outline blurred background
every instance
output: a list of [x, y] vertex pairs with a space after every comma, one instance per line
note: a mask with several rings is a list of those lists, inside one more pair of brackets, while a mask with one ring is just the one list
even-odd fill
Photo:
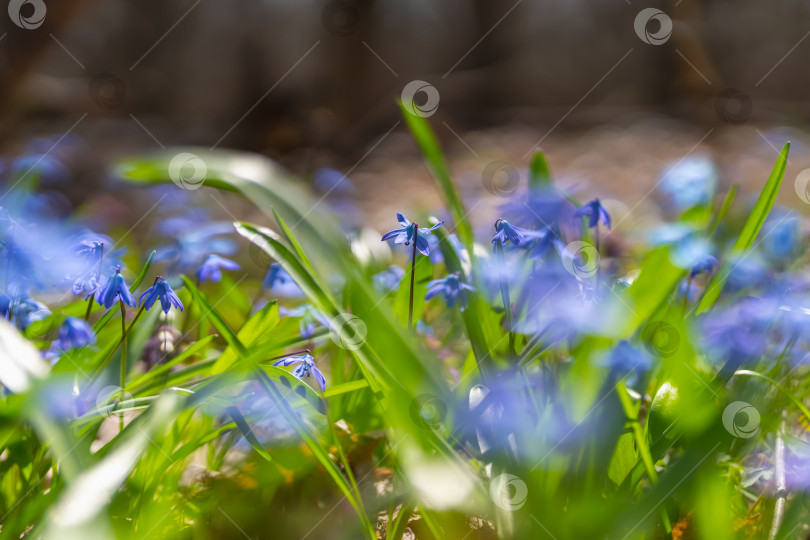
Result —
[[[521, 176], [534, 150], [544, 150], [557, 176], [574, 187], [642, 209], [667, 166], [693, 158], [709, 158], [718, 169], [721, 187], [738, 182], [758, 192], [785, 140], [794, 142], [785, 186], [810, 164], [806, 156], [810, 43], [810, 1], [694, 0], [642, 3], [636, 0], [544, 1], [418, 0], [414, 1], [164, 0], [9, 0], [7, 17], [0, 17], [0, 143], [5, 183], [13, 171], [35, 164], [49, 167], [41, 180], [58, 182], [75, 205], [97, 191], [120, 189], [107, 182], [111, 164], [121, 156], [183, 145], [255, 151], [277, 160], [307, 182], [324, 168], [336, 169], [359, 188], [355, 197], [372, 222], [390, 221], [391, 204], [429, 206], [436, 200], [427, 171], [403, 122], [395, 100], [409, 101], [433, 124], [465, 193], [495, 194], [514, 175]], [[803, 205], [789, 185], [782, 193], [782, 204]]]

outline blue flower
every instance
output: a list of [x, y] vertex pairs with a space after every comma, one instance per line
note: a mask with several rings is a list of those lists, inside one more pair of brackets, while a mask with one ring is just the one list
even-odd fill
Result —
[[495, 223], [496, 234], [492, 238], [493, 247], [496, 248], [499, 242], [501, 247], [505, 247], [508, 242], [516, 246], [525, 246], [530, 240], [539, 238], [542, 236], [535, 231], [528, 230], [513, 225], [509, 222], [503, 219], [498, 219]]
[[298, 297], [303, 296], [303, 292], [298, 285], [286, 270], [278, 263], [272, 263], [270, 266], [262, 284], [262, 288], [272, 290], [277, 294], [288, 297]]
[[167, 281], [161, 276], [157, 276], [153, 286], [142, 293], [139, 299], [139, 304], [143, 306], [148, 311], [154, 304], [157, 299], [160, 299], [162, 309], [166, 315], [172, 306], [183, 311], [183, 305], [176, 294], [172, 289]]
[[207, 281], [218, 282], [222, 279], [222, 269], [229, 270], [237, 270], [241, 267], [235, 262], [219, 256], [215, 254], [209, 254], [196, 272], [196, 276], [199, 283]]
[[72, 291], [74, 295], [87, 297], [96, 292], [100, 285], [99, 282], [101, 266], [103, 256], [104, 242], [93, 240], [85, 240], [73, 247], [73, 253], [79, 263], [80, 267], [78, 271], [74, 274], [68, 274], [65, 279], [73, 279]]
[[611, 225], [611, 219], [609, 214], [597, 197], [582, 206], [574, 212], [574, 217], [588, 217], [588, 226], [592, 228], [596, 227], [600, 221], [610, 229]]
[[401, 281], [405, 274], [405, 270], [400, 267], [395, 265], [391, 265], [387, 269], [372, 276], [375, 287], [382, 292], [386, 293], [397, 290]]
[[699, 259], [692, 267], [690, 271], [690, 278], [693, 278], [702, 273], [710, 274], [715, 270], [719, 263], [717, 259], [710, 255], [705, 255]]
[[669, 199], [670, 204], [677, 210], [681, 211], [697, 206], [705, 205], [709, 203], [716, 186], [718, 174], [716, 167], [710, 158], [706, 156], [693, 156], [668, 167], [663, 173], [660, 182], [660, 189]]
[[312, 356], [309, 353], [297, 356], [291, 356], [277, 360], [273, 364], [273, 366], [287, 366], [296, 365], [292, 372], [296, 378], [301, 379], [306, 376], [311, 376], [315, 378], [322, 391], [324, 391], [326, 384], [324, 376], [317, 367]]
[[47, 318], [51, 313], [45, 305], [26, 295], [13, 299], [4, 295], [0, 295], [0, 315], [12, 322], [20, 331], [24, 331], [29, 326], [33, 323]]
[[652, 365], [652, 360], [649, 354], [632, 346], [626, 341], [622, 339], [600, 364], [611, 368], [614, 375], [617, 379], [622, 379], [626, 382], [627, 386], [632, 387], [638, 379], [638, 376], [649, 370]]
[[63, 351], [81, 347], [87, 345], [96, 343], [96, 336], [92, 328], [87, 322], [82, 319], [74, 317], [68, 317], [60, 327], [57, 340], [53, 342], [51, 349]]
[[282, 306], [278, 309], [281, 317], [301, 318], [299, 324], [300, 336], [304, 339], [308, 339], [312, 338], [319, 324], [325, 327], [329, 327], [329, 320], [313, 307], [307, 304], [294, 308], [289, 309]]
[[468, 300], [466, 296], [462, 291], [474, 291], [473, 287], [461, 281], [459, 272], [455, 272], [442, 279], [434, 280], [427, 284], [427, 293], [424, 299], [429, 300], [438, 294], [441, 293], [448, 307], [453, 307], [459, 299], [462, 312], [465, 308]]
[[115, 273], [106, 283], [100, 291], [97, 297], [97, 302], [106, 308], [112, 307], [118, 299], [130, 307], [135, 307], [135, 299], [127, 287], [123, 277], [120, 273], [120, 265], [115, 269]]
[[426, 256], [430, 256], [430, 248], [427, 237], [434, 230], [441, 226], [444, 222], [444, 220], [429, 228], [418, 228], [418, 235], [417, 232], [417, 224], [411, 222], [401, 213], [397, 213], [397, 219], [402, 228], [392, 230], [384, 234], [381, 240], [385, 241], [393, 239], [395, 244], [403, 244], [407, 246], [416, 239], [416, 249]]

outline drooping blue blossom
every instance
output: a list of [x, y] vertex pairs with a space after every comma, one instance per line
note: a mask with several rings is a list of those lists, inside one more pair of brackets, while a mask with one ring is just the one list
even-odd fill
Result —
[[314, 307], [308, 304], [304, 304], [295, 308], [286, 308], [282, 305], [279, 309], [279, 314], [283, 317], [300, 318], [299, 324], [300, 336], [304, 339], [311, 339], [319, 325], [325, 327], [329, 327], [330, 321]]
[[7, 319], [21, 331], [23, 331], [35, 322], [42, 320], [48, 317], [51, 313], [45, 305], [26, 295], [19, 296], [14, 298], [4, 295], [0, 295], [0, 315]]
[[114, 273], [98, 293], [96, 299], [98, 303], [106, 308], [112, 307], [118, 300], [131, 307], [135, 307], [135, 300], [133, 296], [130, 292], [125, 282], [123, 277], [120, 273], [120, 266], [118, 266]]
[[169, 263], [169, 273], [173, 275], [177, 273], [191, 273], [199, 266], [207, 255], [212, 254], [230, 255], [236, 252], [236, 245], [231, 239], [220, 236], [234, 232], [232, 223], [217, 221], [211, 222], [203, 211], [194, 211], [183, 217], [176, 217], [165, 220], [161, 223], [159, 231], [175, 240], [172, 244], [158, 248], [155, 262], [165, 261]]
[[474, 287], [462, 281], [459, 272], [455, 272], [443, 278], [431, 281], [427, 285], [427, 292], [424, 300], [430, 300], [440, 293], [444, 299], [447, 306], [452, 308], [458, 300], [462, 312], [466, 308], [468, 301], [467, 295], [463, 291], [473, 291]]
[[782, 211], [773, 211], [765, 223], [760, 237], [763, 252], [771, 259], [777, 261], [792, 261], [799, 247], [799, 219], [795, 213]]
[[710, 274], [715, 271], [719, 263], [715, 257], [710, 255], [705, 255], [699, 259], [692, 267], [690, 270], [690, 278], [693, 278], [702, 273]]
[[405, 270], [399, 266], [391, 265], [386, 269], [372, 276], [373, 281], [375, 286], [380, 292], [385, 293], [391, 292], [397, 290], [401, 281], [405, 274]]
[[588, 227], [593, 228], [597, 226], [599, 222], [602, 222], [609, 230], [611, 226], [611, 219], [609, 214], [598, 198], [594, 198], [594, 199], [584, 204], [574, 212], [574, 217], [578, 218], [585, 217], [588, 219]]
[[504, 204], [499, 207], [500, 214], [512, 216], [514, 224], [526, 227], [532, 226], [538, 229], [545, 227], [550, 227], [568, 220], [576, 209], [572, 203], [566, 198], [561, 193], [556, 187], [550, 185], [546, 186], [535, 186], [530, 188], [525, 199]]
[[691, 156], [669, 166], [662, 173], [658, 189], [666, 196], [668, 205], [679, 211], [683, 211], [693, 207], [709, 204], [714, 193], [718, 177], [718, 172], [712, 160], [707, 156]]
[[434, 230], [441, 226], [444, 222], [444, 220], [429, 228], [418, 228], [418, 235], [417, 232], [417, 224], [411, 222], [401, 213], [397, 213], [397, 219], [402, 227], [398, 229], [391, 230], [383, 235], [381, 241], [393, 240], [395, 244], [403, 244], [407, 246], [416, 239], [416, 249], [425, 256], [430, 256], [431, 252], [427, 237]]
[[647, 237], [651, 244], [656, 246], [667, 245], [671, 246], [670, 257], [672, 263], [681, 268], [689, 269], [712, 253], [711, 245], [706, 239], [702, 232], [689, 225], [681, 223], [661, 225], [648, 233]]
[[565, 245], [560, 238], [559, 234], [553, 229], [549, 227], [545, 227], [538, 231], [532, 231], [535, 240], [529, 256], [532, 258], [543, 258], [553, 247], [560, 255], [565, 249]]
[[498, 219], [495, 223], [495, 227], [496, 233], [492, 239], [493, 248], [501, 247], [505, 247], [508, 242], [515, 246], [520, 247], [526, 246], [531, 240], [539, 238], [543, 235], [537, 232], [521, 228], [513, 225], [509, 222], [503, 219]]
[[289, 273], [278, 263], [272, 263], [270, 266], [262, 284], [262, 288], [273, 291], [277, 295], [291, 298], [304, 296], [303, 292]]
[[77, 258], [81, 263], [81, 267], [78, 272], [66, 275], [66, 279], [73, 281], [72, 287], [72, 291], [74, 295], [86, 297], [96, 292], [99, 287], [99, 282], [102, 265], [104, 247], [104, 243], [100, 241], [90, 240], [83, 240], [73, 248], [73, 252]]
[[51, 348], [57, 351], [64, 351], [96, 343], [96, 335], [92, 328], [85, 320], [74, 317], [68, 317], [61, 325], [58, 333], [57, 340], [52, 343]]
[[196, 272], [197, 282], [202, 283], [207, 281], [218, 282], [222, 279], [222, 270], [237, 270], [241, 267], [235, 262], [219, 256], [215, 254], [209, 254], [205, 259]]
[[139, 303], [147, 312], [159, 298], [162, 310], [166, 315], [172, 306], [183, 311], [183, 305], [182, 303], [167, 281], [161, 276], [157, 276], [153, 286], [142, 293], [139, 299]]
[[292, 373], [296, 378], [301, 379], [307, 376], [312, 376], [317, 382], [322, 392], [325, 391], [326, 383], [325, 378], [316, 365], [313, 358], [310, 354], [302, 354], [304, 355], [291, 356], [279, 359], [273, 363], [273, 366], [295, 366]]

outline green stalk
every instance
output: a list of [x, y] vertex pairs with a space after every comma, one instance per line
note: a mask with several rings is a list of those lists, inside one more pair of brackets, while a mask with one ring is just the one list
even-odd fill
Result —
[[[507, 324], [509, 336], [509, 345], [511, 350], [514, 350], [515, 346], [514, 325], [508, 282], [502, 274], [500, 280], [500, 287], [502, 299], [507, 320]], [[505, 265], [503, 245], [499, 244], [496, 244], [496, 249], [498, 256], [502, 259]]]
[[95, 297], [95, 293], [94, 291], [89, 298], [87, 309], [85, 315], [85, 321], [89, 321], [89, 318], [91, 314], [93, 304]]
[[[120, 395], [119, 402], [123, 402], [125, 398], [126, 375], [127, 365], [127, 347], [126, 340], [127, 332], [125, 316], [125, 306], [122, 300], [119, 299], [119, 301], [121, 312], [122, 336], [121, 341], [122, 345], [120, 371]], [[119, 432], [124, 430], [124, 412], [121, 412], [119, 418]]]

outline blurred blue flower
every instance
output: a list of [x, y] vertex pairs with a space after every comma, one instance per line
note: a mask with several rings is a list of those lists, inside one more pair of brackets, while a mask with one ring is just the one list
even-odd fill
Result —
[[615, 378], [619, 380], [623, 379], [628, 387], [633, 387], [641, 375], [648, 371], [652, 366], [652, 359], [646, 351], [632, 346], [626, 341], [622, 339], [614, 348], [601, 362], [602, 366], [610, 367]]
[[670, 259], [676, 266], [686, 269], [690, 269], [700, 261], [711, 255], [711, 246], [701, 232], [688, 225], [681, 223], [663, 225], [655, 228], [647, 234], [648, 239], [654, 246], [667, 245], [671, 246]]
[[697, 206], [707, 205], [711, 200], [717, 183], [718, 173], [713, 161], [708, 156], [691, 156], [667, 167], [662, 174], [658, 188], [667, 196], [669, 204], [677, 210], [682, 211]]
[[372, 276], [373, 281], [375, 286], [380, 292], [385, 293], [391, 292], [397, 290], [401, 281], [405, 274], [405, 270], [400, 267], [395, 265], [391, 265], [387, 269]]
[[763, 252], [770, 258], [779, 261], [788, 261], [792, 260], [798, 250], [799, 238], [799, 220], [797, 215], [793, 212], [773, 211], [765, 223], [761, 236], [761, 244]]
[[296, 378], [301, 379], [306, 376], [311, 376], [316, 379], [321, 391], [325, 391], [326, 383], [324, 376], [317, 367], [311, 354], [302, 354], [304, 355], [291, 356], [277, 360], [273, 364], [273, 366], [295, 366], [292, 373]]
[[543, 227], [549, 227], [567, 220], [576, 209], [570, 201], [561, 195], [560, 191], [553, 186], [543, 187], [534, 187], [529, 190], [527, 200], [518, 202], [510, 202], [499, 207], [500, 215], [514, 216], [513, 223], [523, 226], [533, 226], [539, 229]]
[[172, 289], [167, 281], [161, 276], [157, 276], [153, 286], [142, 293], [139, 299], [139, 304], [148, 311], [159, 298], [163, 312], [167, 314], [172, 306], [183, 311], [183, 305], [176, 294]]
[[705, 255], [699, 259], [694, 264], [690, 270], [690, 278], [693, 278], [702, 273], [710, 274], [715, 271], [719, 263], [715, 257], [710, 255]]
[[46, 186], [54, 186], [63, 185], [70, 182], [72, 175], [69, 168], [64, 165], [57, 157], [49, 154], [43, 154], [36, 153], [25, 155], [17, 158], [12, 161], [9, 170], [9, 174], [17, 181], [22, 180], [37, 181]]
[[202, 283], [206, 281], [219, 282], [222, 277], [222, 269], [234, 271], [240, 269], [240, 266], [235, 262], [219, 256], [215, 254], [209, 254], [197, 270], [196, 275], [198, 283]]
[[758, 357], [765, 353], [771, 328], [779, 313], [778, 308], [780, 303], [777, 299], [770, 297], [757, 298], [751, 297], [744, 297], [730, 306], [709, 311], [699, 320], [702, 331], [700, 337], [704, 348], [711, 353], [708, 357], [719, 358], [747, 358]]
[[324, 327], [328, 328], [330, 323], [328, 319], [311, 305], [304, 304], [295, 308], [286, 308], [282, 306], [278, 309], [281, 317], [301, 318], [299, 324], [300, 336], [304, 339], [308, 339], [312, 338], [319, 324]]
[[455, 272], [443, 278], [431, 281], [427, 284], [427, 292], [424, 300], [430, 300], [440, 293], [444, 299], [447, 306], [452, 308], [459, 300], [460, 308], [463, 312], [466, 307], [469, 299], [462, 291], [474, 291], [473, 287], [465, 283], [461, 280], [459, 272]]
[[541, 258], [544, 256], [553, 248], [561, 255], [565, 249], [565, 245], [562, 241], [558, 232], [551, 228], [545, 227], [534, 233], [535, 241], [531, 249], [530, 256], [532, 258]]
[[272, 263], [269, 268], [267, 273], [263, 281], [262, 288], [267, 290], [271, 290], [278, 295], [286, 297], [299, 297], [304, 296], [303, 292], [289, 273], [278, 263]]
[[81, 265], [79, 272], [66, 275], [66, 279], [73, 280], [72, 291], [74, 295], [87, 297], [96, 292], [99, 287], [99, 282], [103, 256], [104, 244], [103, 242], [91, 240], [85, 240], [73, 247], [73, 252]]
[[397, 219], [402, 227], [398, 229], [391, 230], [383, 235], [381, 240], [385, 241], [393, 239], [395, 244], [401, 244], [408, 245], [416, 239], [416, 249], [424, 255], [430, 256], [430, 248], [427, 237], [434, 230], [441, 226], [444, 222], [444, 220], [429, 228], [419, 228], [417, 233], [417, 224], [409, 222], [407, 218], [401, 213], [397, 213]]
[[7, 319], [21, 331], [23, 331], [33, 323], [47, 318], [51, 313], [45, 305], [24, 294], [16, 298], [11, 298], [5, 295], [0, 295], [0, 315]]
[[118, 300], [131, 307], [135, 307], [135, 300], [133, 296], [130, 292], [123, 278], [120, 273], [120, 266], [118, 266], [113, 274], [99, 292], [96, 299], [98, 303], [106, 308], [112, 307]]
[[85, 320], [74, 317], [67, 317], [59, 329], [57, 340], [52, 343], [51, 349], [58, 351], [64, 351], [96, 343], [96, 335], [92, 328]]
[[192, 273], [202, 262], [207, 255], [212, 254], [230, 255], [236, 252], [236, 244], [228, 238], [221, 238], [220, 235], [234, 233], [232, 222], [208, 222], [207, 216], [202, 212], [196, 212], [184, 217], [171, 218], [162, 222], [159, 228], [166, 235], [174, 238], [174, 243], [170, 245], [159, 247], [155, 262], [165, 261], [170, 263], [169, 274], [184, 273]]
[[609, 214], [598, 198], [594, 198], [594, 199], [584, 204], [574, 212], [574, 218], [587, 217], [588, 219], [588, 226], [592, 228], [596, 227], [600, 221], [610, 229], [611, 225], [611, 219]]

